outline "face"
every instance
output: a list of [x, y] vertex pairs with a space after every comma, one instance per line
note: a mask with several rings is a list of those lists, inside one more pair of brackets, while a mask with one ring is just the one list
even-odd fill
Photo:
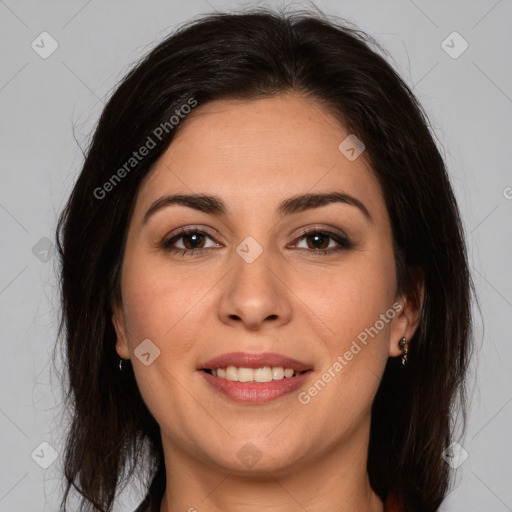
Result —
[[[316, 102], [293, 94], [251, 101], [216, 101], [196, 108], [188, 117], [140, 190], [128, 231], [121, 277], [122, 304], [114, 304], [114, 318], [119, 356], [131, 359], [141, 395], [160, 426], [165, 452], [215, 468], [244, 472], [272, 471], [274, 475], [311, 464], [327, 455], [352, 457], [363, 452], [368, 438], [371, 405], [388, 358], [401, 355], [397, 340], [413, 335], [417, 318], [407, 298], [396, 295], [396, 278], [390, 221], [379, 185], [363, 158], [349, 159], [338, 147], [350, 134]], [[274, 353], [300, 361], [309, 370], [298, 377], [286, 377], [267, 383], [235, 382], [203, 371], [206, 362], [220, 355], [239, 352], [254, 354]], [[176, 194], [211, 196], [215, 199], [183, 203], [160, 199]], [[289, 201], [304, 194], [331, 195], [331, 200]], [[237, 378], [255, 378], [242, 369]], [[269, 359], [269, 372], [281, 362]], [[267, 369], [258, 373], [267, 380]], [[211, 369], [226, 366], [221, 361]]]

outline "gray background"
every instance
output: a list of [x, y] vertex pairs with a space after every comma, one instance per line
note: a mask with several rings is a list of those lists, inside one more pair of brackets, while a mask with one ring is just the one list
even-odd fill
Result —
[[[56, 265], [48, 239], [53, 240], [56, 217], [70, 191], [83, 159], [78, 143], [83, 148], [109, 93], [130, 66], [178, 24], [200, 13], [249, 5], [233, 1], [191, 0], [186, 2], [84, 1], [53, 2], [0, 0], [0, 134], [1, 175], [0, 202], [1, 250], [0, 259], [0, 327], [2, 335], [0, 365], [0, 511], [57, 511], [60, 496], [62, 435], [65, 422], [57, 368], [51, 362], [59, 308]], [[512, 125], [512, 4], [511, 0], [453, 1], [398, 0], [394, 1], [319, 1], [315, 4], [327, 13], [344, 17], [375, 37], [392, 54], [392, 63], [413, 88], [429, 115], [447, 161], [467, 232], [471, 267], [480, 300], [482, 316], [476, 316], [476, 356], [470, 378], [473, 393], [466, 438], [457, 439], [469, 456], [454, 472], [457, 481], [442, 510], [446, 512], [512, 511], [511, 431], [512, 419], [512, 344], [510, 338], [512, 307], [511, 235], [512, 203], [512, 177], [510, 159]], [[450, 57], [441, 44], [454, 30], [468, 42], [469, 48], [457, 58]], [[31, 48], [32, 41], [42, 46], [40, 34], [46, 30], [58, 43], [57, 50], [45, 60]], [[131, 510], [141, 490], [133, 489], [121, 498], [117, 510]], [[462, 40], [446, 40], [453, 52], [461, 49]], [[58, 457], [47, 469], [39, 466], [52, 462], [51, 449], [42, 442], [50, 443]], [[45, 51], [50, 48], [50, 39], [45, 39]]]

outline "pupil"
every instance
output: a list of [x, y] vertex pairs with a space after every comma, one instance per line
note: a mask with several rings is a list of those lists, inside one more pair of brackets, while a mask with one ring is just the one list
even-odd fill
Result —
[[200, 238], [204, 235], [194, 234], [190, 234], [185, 237], [185, 245], [189, 244], [191, 242], [192, 247], [186, 247], [189, 248], [195, 248], [199, 245], [201, 241]]
[[311, 248], [325, 248], [328, 246], [328, 242], [326, 245], [325, 243], [328, 239], [329, 238], [321, 234], [315, 234], [309, 236], [314, 240], [313, 243], [314, 244], [320, 243], [320, 245], [315, 245]]

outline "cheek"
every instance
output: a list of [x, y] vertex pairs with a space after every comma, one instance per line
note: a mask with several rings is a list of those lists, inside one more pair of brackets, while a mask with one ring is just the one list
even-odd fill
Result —
[[[184, 386], [193, 365], [193, 359], [190, 355], [194, 347], [192, 334], [187, 335], [187, 313], [193, 303], [197, 303], [200, 297], [199, 292], [170, 277], [162, 266], [156, 265], [152, 258], [133, 252], [131, 258], [127, 258], [124, 263], [122, 280], [124, 317], [128, 344], [134, 372], [138, 387], [146, 404], [159, 423], [163, 424], [168, 418], [168, 410], [176, 410], [182, 407], [187, 395], [184, 391]], [[150, 340], [149, 350], [151, 362], [147, 366], [137, 355], [142, 353], [139, 347], [144, 340]]]
[[[391, 308], [394, 295], [394, 274], [381, 266], [368, 262], [368, 264], [354, 265], [345, 272], [338, 268], [330, 277], [328, 284], [316, 287], [313, 295], [309, 294], [308, 306], [328, 329], [324, 329], [321, 338], [322, 349], [318, 353], [324, 355], [315, 380], [302, 397], [304, 401], [311, 400], [311, 409], [304, 409], [310, 411], [314, 409], [316, 418], [324, 411], [328, 411], [331, 431], [334, 437], [338, 431], [355, 429], [362, 417], [368, 414], [379, 385], [388, 358], [389, 336], [394, 312]], [[306, 285], [303, 291], [312, 290], [311, 286]]]
[[179, 272], [173, 271], [159, 260], [149, 255], [133, 253], [132, 257], [124, 261], [122, 285], [123, 289], [123, 302], [126, 319], [128, 336], [131, 344], [136, 343], [138, 339], [149, 338], [161, 343], [165, 339], [172, 337], [172, 332], [183, 326], [187, 322], [182, 322], [192, 304], [198, 304], [205, 289], [205, 281], [198, 282], [188, 276], [180, 276]]
[[[141, 392], [150, 408], [153, 401], [160, 393], [176, 405], [184, 393], [181, 384], [188, 381], [191, 372], [196, 370], [198, 348], [197, 343], [214, 307], [212, 300], [213, 294], [208, 293], [215, 285], [218, 280], [215, 271], [205, 272], [191, 265], [178, 271], [170, 266], [166, 260], [140, 251], [134, 251], [124, 262], [122, 281], [126, 331], [129, 350], [134, 363], [133, 367]], [[148, 339], [155, 344], [159, 352], [158, 357], [147, 367], [137, 359], [137, 349], [142, 341]], [[158, 408], [158, 402], [153, 405]]]
[[[392, 253], [374, 250], [369, 250], [350, 258], [340, 265], [326, 269], [321, 269], [314, 275], [310, 274], [306, 279], [294, 283], [300, 297], [305, 297], [304, 303], [324, 322], [329, 338], [332, 338], [337, 348], [341, 348], [367, 329], [375, 324], [384, 313], [391, 307], [395, 294], [395, 273]], [[388, 323], [383, 327], [379, 325], [384, 334], [390, 329]]]
[[375, 395], [388, 358], [390, 330], [394, 312], [391, 308], [395, 294], [395, 275], [393, 254], [390, 245], [387, 252], [385, 241], [381, 241], [373, 247], [359, 253], [345, 265], [341, 265], [325, 274], [325, 269], [318, 273], [317, 279], [303, 283], [304, 288], [297, 295], [310, 297], [307, 304], [329, 329], [324, 329], [322, 337], [324, 356], [318, 378], [329, 382], [324, 389], [322, 384], [311, 390], [312, 396], [317, 393], [318, 398], [312, 398], [319, 407], [336, 403], [336, 411], [331, 411], [333, 424], [338, 427], [356, 419], [368, 411]]

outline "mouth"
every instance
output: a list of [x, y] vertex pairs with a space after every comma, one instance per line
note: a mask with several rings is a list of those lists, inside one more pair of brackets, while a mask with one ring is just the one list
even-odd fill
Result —
[[234, 382], [254, 382], [265, 383], [273, 381], [298, 377], [308, 371], [312, 370], [312, 366], [293, 358], [283, 355], [275, 353], [252, 353], [237, 352], [220, 355], [201, 364], [198, 369], [208, 373], [212, 376]]
[[298, 371], [291, 368], [286, 368], [278, 366], [263, 366], [257, 369], [245, 367], [229, 366], [224, 368], [208, 368], [200, 370], [215, 377], [227, 380], [233, 382], [245, 382], [264, 383], [297, 377], [312, 370]]
[[243, 353], [239, 352], [218, 356], [202, 364], [198, 369], [212, 389], [235, 402], [255, 404], [271, 401], [294, 392], [306, 382], [313, 371], [312, 366], [289, 357], [274, 353], [256, 354]]

